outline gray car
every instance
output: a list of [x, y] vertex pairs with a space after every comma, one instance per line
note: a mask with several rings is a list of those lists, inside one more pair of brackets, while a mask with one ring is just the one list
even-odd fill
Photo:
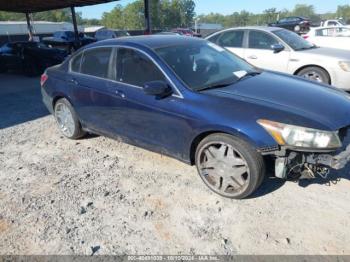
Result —
[[95, 37], [97, 41], [99, 41], [109, 39], [124, 37], [130, 36], [130, 35], [127, 31], [123, 30], [105, 29], [100, 29], [95, 33]]
[[255, 66], [260, 68], [282, 72], [300, 76], [316, 81], [333, 85], [338, 88], [350, 91], [350, 53], [344, 50], [328, 48], [318, 47], [310, 43], [298, 35], [290, 31], [284, 29], [272, 27], [242, 27], [223, 30], [215, 33], [207, 37], [208, 40], [226, 48]]

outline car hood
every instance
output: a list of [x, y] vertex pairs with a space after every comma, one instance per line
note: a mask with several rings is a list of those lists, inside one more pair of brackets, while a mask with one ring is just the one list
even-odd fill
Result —
[[319, 56], [328, 57], [337, 58], [343, 61], [346, 60], [350, 60], [350, 52], [347, 50], [338, 49], [334, 48], [318, 47], [319, 48], [315, 48], [306, 50], [296, 51], [296, 52], [301, 54], [302, 55], [308, 54], [309, 55], [315, 55]]
[[[224, 88], [214, 89], [205, 91], [206, 93], [222, 97], [233, 98], [253, 104], [269, 108], [272, 113], [283, 110], [284, 114], [279, 114], [279, 118], [283, 117], [283, 119], [275, 119], [271, 116], [270, 120], [280, 121], [289, 124], [301, 125], [307, 127], [332, 130], [337, 130], [346, 126], [350, 125], [350, 96], [344, 92], [329, 86], [319, 84], [306, 80], [278, 73], [270, 72], [264, 72], [259, 75], [247, 78], [239, 82]], [[295, 123], [295, 116], [299, 116], [296, 118], [304, 120]], [[257, 112], [257, 115], [261, 116], [263, 112]], [[288, 112], [291, 116], [289, 119]]]

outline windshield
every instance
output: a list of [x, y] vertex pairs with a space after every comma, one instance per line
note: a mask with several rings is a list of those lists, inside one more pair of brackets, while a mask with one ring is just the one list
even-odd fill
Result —
[[225, 49], [206, 41], [201, 42], [191, 43], [186, 43], [185, 45], [171, 46], [156, 49], [157, 54], [162, 58], [187, 85], [191, 90], [198, 91], [210, 87], [232, 84], [248, 73], [255, 72], [255, 68], [243, 60], [237, 57]]
[[293, 32], [286, 30], [282, 30], [277, 30], [272, 32], [280, 38], [293, 49], [297, 51], [300, 50], [304, 50], [308, 49], [315, 48], [315, 45], [307, 41], [300, 36]]

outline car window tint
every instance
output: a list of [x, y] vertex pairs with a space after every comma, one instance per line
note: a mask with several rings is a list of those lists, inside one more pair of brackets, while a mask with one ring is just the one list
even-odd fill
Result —
[[281, 23], [285, 23], [289, 20], [285, 18], [283, 19], [282, 19], [278, 22]]
[[74, 57], [71, 62], [71, 71], [75, 72], [80, 73], [80, 69], [81, 63], [82, 53], [80, 53], [80, 54]]
[[249, 36], [249, 48], [258, 49], [271, 49], [271, 46], [278, 43], [277, 39], [266, 33], [258, 31], [250, 31]]
[[216, 43], [217, 43], [218, 39], [223, 35], [221, 34], [217, 34], [215, 35], [214, 35], [207, 39], [211, 42]]
[[236, 30], [238, 31], [231, 31], [223, 33], [222, 37], [218, 40], [218, 44], [221, 46], [228, 47], [234, 47], [238, 48], [242, 47], [244, 34], [244, 31], [240, 31]]
[[103, 78], [108, 78], [109, 62], [110, 62], [111, 52], [112, 48], [96, 48], [94, 49], [85, 51], [83, 55], [83, 56], [81, 64], [81, 73], [98, 77]]
[[119, 48], [117, 56], [117, 79], [118, 81], [136, 86], [143, 87], [145, 83], [152, 81], [156, 81], [161, 80], [166, 81], [164, 76], [157, 66], [147, 57], [143, 54], [139, 52], [132, 49], [123, 48]]

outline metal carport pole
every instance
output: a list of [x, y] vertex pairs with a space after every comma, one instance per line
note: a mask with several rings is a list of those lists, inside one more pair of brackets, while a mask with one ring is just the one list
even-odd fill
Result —
[[75, 36], [76, 43], [77, 42], [79, 41], [79, 35], [78, 28], [77, 24], [76, 17], [75, 7], [73, 6], [71, 6], [71, 11], [73, 24]]
[[144, 0], [144, 8], [145, 12], [144, 10], [145, 22], [145, 32], [146, 34], [150, 34], [152, 33], [151, 26], [150, 8], [149, 4], [150, 6], [149, 0]]
[[29, 36], [29, 41], [33, 41], [33, 30], [30, 19], [30, 16], [28, 12], [25, 13], [26, 17], [27, 25]]

